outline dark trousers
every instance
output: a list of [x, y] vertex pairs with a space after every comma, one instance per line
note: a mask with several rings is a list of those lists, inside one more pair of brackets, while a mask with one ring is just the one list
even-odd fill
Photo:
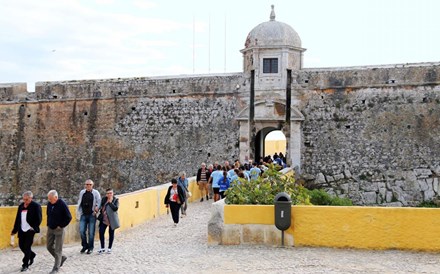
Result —
[[187, 199], [185, 196], [185, 198], [181, 205], [180, 206], [181, 212], [182, 214], [186, 214], [187, 206]]
[[26, 232], [21, 231], [19, 237], [19, 245], [20, 249], [24, 254], [24, 256], [22, 260], [23, 264], [22, 266], [25, 267], [29, 266], [29, 260], [34, 258], [37, 255], [31, 250], [31, 246], [32, 246], [35, 233], [35, 231], [31, 230], [30, 230]]
[[[101, 249], [104, 249], [105, 245], [104, 236], [107, 226], [107, 225], [102, 222], [100, 222], [99, 227], [99, 235], [101, 247]], [[114, 229], [111, 229], [110, 225], [109, 227], [108, 225], [109, 231], [109, 243], [108, 248], [111, 249], [112, 247], [113, 242], [114, 238]]]
[[169, 203], [171, 213], [174, 223], [176, 223], [176, 225], [179, 221], [179, 210], [181, 206], [181, 204], [179, 204], [176, 202], [174, 202], [170, 201], [170, 205]]
[[47, 244], [46, 242], [48, 252], [55, 258], [55, 263], [53, 269], [54, 270], [59, 270], [61, 264], [62, 256], [63, 258], [62, 251], [62, 250], [64, 238], [65, 233], [63, 228], [57, 227], [59, 228], [52, 229], [48, 227], [47, 230]]

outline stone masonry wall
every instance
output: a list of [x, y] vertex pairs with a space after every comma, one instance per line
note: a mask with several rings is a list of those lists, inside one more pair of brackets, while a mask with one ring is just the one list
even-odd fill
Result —
[[[17, 203], [22, 192], [29, 189], [37, 195], [37, 200], [43, 201], [48, 190], [54, 188], [71, 203], [75, 201], [85, 179], [92, 178], [101, 192], [110, 185], [118, 193], [130, 191], [166, 182], [183, 170], [193, 176], [202, 161], [210, 162], [236, 159], [239, 155], [239, 126], [235, 118], [249, 103], [249, 80], [241, 73], [215, 75], [49, 82], [37, 82], [35, 93], [27, 93], [23, 83], [0, 85], [0, 205]], [[398, 206], [415, 205], [439, 196], [440, 154], [438, 131], [440, 127], [440, 62], [351, 68], [307, 69], [293, 72], [292, 105], [300, 110], [305, 118], [301, 125], [301, 162], [302, 176], [308, 184], [323, 187], [330, 192], [353, 199], [356, 204]], [[281, 88], [275, 91], [261, 91], [263, 97], [277, 96], [282, 99]]]
[[[167, 182], [181, 171], [186, 171], [189, 177], [194, 174], [202, 161], [212, 162], [238, 158], [238, 125], [234, 119], [237, 112], [237, 94], [227, 89], [232, 81], [229, 77], [222, 79], [206, 77], [209, 79], [182, 79], [180, 83], [181, 91], [160, 96], [127, 96], [122, 91], [120, 96], [117, 86], [110, 88], [115, 96], [111, 98], [82, 98], [67, 87], [68, 93], [63, 94], [66, 98], [43, 99], [30, 101], [25, 100], [0, 104], [0, 204], [4, 205], [17, 203], [25, 190], [33, 190], [37, 201], [44, 202], [49, 189], [57, 189], [62, 197], [71, 203], [75, 203], [79, 192], [83, 187], [84, 180], [91, 177], [95, 182], [96, 188], [102, 192], [108, 187], [113, 187], [117, 194]], [[209, 86], [198, 87], [195, 83], [209, 83]], [[45, 88], [45, 94], [54, 94], [50, 88]], [[195, 88], [184, 90], [188, 87]]]
[[[301, 109], [306, 119], [302, 125], [303, 141], [302, 155], [303, 177], [309, 185], [314, 185], [342, 197], [350, 197], [356, 204], [367, 205], [378, 204], [392, 206], [416, 205], [423, 201], [428, 201], [439, 195], [440, 157], [440, 138], [438, 134], [440, 127], [440, 75], [438, 66], [432, 67], [393, 69], [386, 69], [371, 71], [322, 72], [316, 78], [301, 75], [302, 79], [311, 79], [307, 84], [310, 89], [299, 88], [302, 97]], [[368, 75], [370, 88], [361, 82], [351, 81], [351, 87], [340, 86], [361, 74]], [[391, 73], [394, 83], [388, 82]], [[399, 78], [395, 75], [408, 75]]]

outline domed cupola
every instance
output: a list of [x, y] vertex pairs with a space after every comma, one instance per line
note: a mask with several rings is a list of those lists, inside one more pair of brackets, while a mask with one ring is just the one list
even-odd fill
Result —
[[240, 160], [257, 159], [264, 155], [264, 141], [267, 133], [276, 129], [282, 130], [286, 137], [287, 151], [289, 156], [288, 163], [300, 172], [301, 156], [301, 122], [305, 118], [297, 108], [299, 92], [292, 89], [294, 77], [302, 67], [302, 53], [306, 50], [301, 45], [300, 37], [293, 28], [286, 24], [275, 20], [274, 6], [271, 5], [270, 21], [262, 23], [253, 28], [246, 38], [245, 48], [240, 51], [243, 55], [244, 77], [249, 84], [240, 94], [245, 106], [236, 118], [240, 126], [240, 144]]
[[258, 25], [249, 32], [245, 42], [245, 48], [240, 51], [243, 55], [244, 61], [244, 72], [249, 74], [251, 70], [255, 70], [256, 76], [280, 76], [287, 69], [294, 70], [298, 70], [302, 68], [302, 53], [307, 49], [301, 48], [301, 40], [298, 34], [292, 27], [285, 23], [281, 22], [275, 20], [275, 16], [274, 5], [271, 6], [270, 20], [262, 23]]
[[270, 21], [264, 22], [255, 27], [248, 35], [245, 42], [245, 50], [256, 47], [260, 48], [269, 47], [292, 47], [301, 48], [301, 40], [298, 34], [292, 27], [287, 24], [275, 20], [274, 6], [272, 4], [272, 10], [270, 16]]

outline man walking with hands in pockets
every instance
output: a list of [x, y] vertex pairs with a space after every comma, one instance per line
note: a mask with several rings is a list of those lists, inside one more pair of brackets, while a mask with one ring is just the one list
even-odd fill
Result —
[[81, 239], [82, 248], [80, 252], [83, 253], [87, 251], [87, 255], [93, 253], [95, 232], [96, 220], [96, 213], [98, 212], [101, 201], [101, 197], [98, 191], [93, 188], [93, 181], [88, 178], [85, 182], [85, 188], [80, 191], [78, 202], [77, 211], [77, 218], [80, 222], [79, 226]]
[[56, 190], [50, 190], [48, 193], [47, 218], [47, 249], [50, 254], [55, 258], [55, 263], [53, 268], [50, 274], [57, 273], [66, 260], [68, 258], [62, 254], [62, 250], [65, 232], [65, 228], [70, 222], [72, 218], [71, 214], [68, 207], [64, 201], [58, 198], [58, 194]]

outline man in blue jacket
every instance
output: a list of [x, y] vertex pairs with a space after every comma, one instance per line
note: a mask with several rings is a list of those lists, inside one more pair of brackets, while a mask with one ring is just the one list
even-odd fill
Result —
[[33, 201], [33, 194], [30, 190], [23, 193], [23, 201], [18, 208], [14, 225], [11, 235], [15, 235], [18, 231], [19, 245], [20, 249], [24, 254], [22, 261], [23, 262], [21, 271], [23, 272], [27, 270], [29, 266], [33, 264], [36, 255], [31, 249], [35, 233], [39, 233], [40, 229], [39, 227], [41, 223], [42, 219], [42, 212], [40, 204]]
[[62, 255], [62, 250], [65, 232], [65, 228], [70, 222], [72, 218], [71, 214], [68, 207], [64, 201], [58, 198], [58, 194], [56, 190], [50, 190], [48, 194], [47, 217], [47, 249], [51, 255], [55, 258], [55, 263], [53, 268], [51, 274], [57, 273], [62, 265], [66, 261], [67, 257]]

